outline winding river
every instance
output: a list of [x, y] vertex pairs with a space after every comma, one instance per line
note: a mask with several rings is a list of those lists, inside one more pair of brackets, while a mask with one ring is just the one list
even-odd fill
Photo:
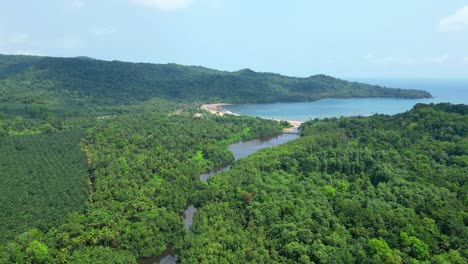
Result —
[[[285, 133], [274, 136], [255, 139], [247, 141], [242, 141], [229, 145], [228, 148], [233, 154], [236, 161], [237, 160], [246, 157], [262, 149], [280, 145], [300, 137], [298, 134], [292, 133]], [[144, 259], [139, 259], [138, 264], [175, 264], [178, 260], [178, 256], [174, 254], [174, 250], [172, 248], [168, 248], [162, 255]], [[197, 209], [191, 203], [184, 212], [184, 226], [186, 230], [189, 230], [193, 222], [193, 217]], [[212, 177], [218, 173], [229, 170], [232, 166], [229, 165], [219, 168], [209, 172], [200, 175], [200, 180], [207, 181]]]

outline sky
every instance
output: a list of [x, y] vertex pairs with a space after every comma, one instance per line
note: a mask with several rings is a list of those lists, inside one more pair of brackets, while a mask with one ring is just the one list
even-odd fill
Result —
[[257, 71], [304, 77], [316, 74], [326, 74], [338, 77], [389, 78], [468, 78], [468, 1], [454, 0], [398, 0], [386, 1], [364, 0], [291, 0], [287, 1], [273, 0], [40, 0], [0, 0], [0, 54], [21, 54], [64, 57], [87, 56], [99, 59], [157, 63], [175, 63], [187, 65], [198, 65], [223, 70], [232, 71], [247, 68]]

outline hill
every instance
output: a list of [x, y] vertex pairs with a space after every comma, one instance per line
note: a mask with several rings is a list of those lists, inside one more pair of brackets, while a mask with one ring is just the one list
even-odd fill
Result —
[[[19, 118], [0, 120], [0, 177], [4, 231], [0, 238], [0, 263], [137, 263], [136, 258], [159, 255], [172, 246], [182, 263], [466, 263], [468, 252], [466, 242], [468, 151], [468, 105], [416, 105], [413, 110], [400, 115], [319, 119], [308, 121], [301, 128], [302, 138], [277, 147], [263, 150], [232, 164], [231, 169], [213, 177], [207, 182], [199, 181], [199, 175], [218, 165], [230, 163], [234, 159], [226, 147], [231, 143], [278, 133], [283, 127], [274, 121], [242, 116], [195, 115], [200, 109], [193, 107], [177, 114], [157, 113], [151, 107], [103, 118], [85, 117], [76, 118], [33, 120]], [[190, 202], [198, 208], [190, 232], [184, 230], [181, 214]]]
[[194, 102], [199, 101], [208, 102], [261, 103], [283, 101], [300, 101], [317, 100], [323, 98], [372, 97], [421, 98], [432, 97], [427, 91], [394, 89], [354, 82], [350, 82], [324, 75], [315, 75], [305, 78], [290, 77], [271, 73], [259, 73], [248, 69], [232, 72], [220, 71], [197, 66], [185, 66], [174, 64], [155, 64], [97, 60], [87, 57], [65, 58], [11, 55], [0, 55], [0, 103], [101, 105], [132, 104], [148, 100], [155, 97], [182, 102]]
[[430, 263], [467, 263], [467, 189], [466, 176], [468, 172], [468, 106], [447, 104], [431, 105], [418, 104], [409, 112], [393, 116], [377, 115], [369, 117], [336, 118], [308, 121], [301, 127], [303, 137], [299, 139], [277, 147], [260, 151], [233, 164], [231, 170], [211, 178], [206, 189], [195, 194], [201, 201], [191, 230], [180, 245], [179, 263]]

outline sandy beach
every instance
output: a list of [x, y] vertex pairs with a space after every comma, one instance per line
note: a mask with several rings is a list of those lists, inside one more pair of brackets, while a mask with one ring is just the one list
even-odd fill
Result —
[[201, 107], [201, 109], [205, 110], [213, 114], [221, 115], [222, 116], [226, 114], [238, 116], [238, 114], [233, 113], [230, 111], [223, 108], [221, 107], [225, 105], [231, 105], [227, 103], [218, 103], [216, 104], [203, 104]]
[[[304, 123], [304, 121], [287, 120], [285, 121], [287, 121], [294, 127], [288, 128], [283, 129], [283, 132], [286, 133], [298, 133], [298, 130], [302, 123]], [[280, 121], [282, 120], [273, 119], [273, 120]]]
[[[213, 114], [221, 115], [222, 116], [226, 114], [231, 115], [239, 116], [239, 115], [232, 112], [223, 108], [222, 106], [226, 105], [230, 105], [232, 104], [224, 103], [219, 103], [215, 104], [202, 104], [201, 109], [205, 110]], [[300, 126], [304, 121], [287, 120], [293, 127], [284, 129], [283, 132], [288, 133], [297, 133]], [[277, 119], [273, 119], [272, 120], [278, 121], [282, 121], [284, 120]]]

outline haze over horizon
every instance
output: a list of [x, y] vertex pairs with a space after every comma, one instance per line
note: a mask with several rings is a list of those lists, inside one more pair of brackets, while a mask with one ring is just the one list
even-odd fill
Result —
[[292, 2], [211, 0], [66, 0], [28, 1], [3, 2], [0, 12], [0, 54], [22, 54], [66, 57], [87, 56], [99, 59], [157, 63], [175, 63], [187, 65], [198, 65], [215, 69], [233, 71], [248, 67], [257, 71], [304, 77], [316, 74], [325, 74], [338, 77], [401, 78], [462, 78], [468, 76], [468, 2], [456, 0], [444, 1], [405, 1], [399, 0], [386, 3], [364, 0], [348, 2], [340, 1], [296, 1]]

